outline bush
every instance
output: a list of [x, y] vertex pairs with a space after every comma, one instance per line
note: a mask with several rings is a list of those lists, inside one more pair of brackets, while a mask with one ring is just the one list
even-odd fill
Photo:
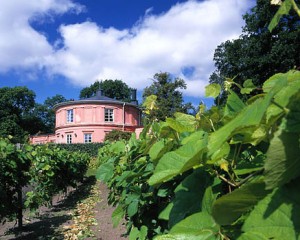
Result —
[[125, 132], [118, 130], [113, 130], [107, 134], [106, 133], [105, 140], [106, 141], [114, 141], [125, 140], [129, 140], [131, 136], [132, 133], [130, 132]]
[[56, 146], [60, 148], [60, 149], [64, 149], [69, 151], [71, 152], [75, 152], [75, 151], [89, 154], [90, 157], [97, 157], [98, 153], [98, 149], [102, 147], [105, 144], [101, 143], [75, 143], [73, 144], [52, 144], [49, 146]]

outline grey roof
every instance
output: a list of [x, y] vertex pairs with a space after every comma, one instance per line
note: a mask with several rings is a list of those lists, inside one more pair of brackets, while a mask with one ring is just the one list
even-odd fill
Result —
[[114, 99], [107, 97], [103, 95], [103, 91], [100, 89], [99, 89], [96, 94], [95, 96], [89, 98], [78, 100], [69, 101], [56, 104], [53, 108], [55, 110], [60, 107], [63, 106], [73, 105], [80, 104], [89, 104], [87, 103], [95, 104], [112, 103], [117, 104], [121, 104], [123, 105], [125, 103], [127, 105], [133, 106], [137, 108], [138, 108], [138, 105], [136, 100], [131, 102], [131, 103], [124, 102]]

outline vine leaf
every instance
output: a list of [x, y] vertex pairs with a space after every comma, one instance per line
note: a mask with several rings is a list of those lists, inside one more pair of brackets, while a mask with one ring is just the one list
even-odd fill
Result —
[[171, 229], [169, 234], [156, 237], [155, 240], [169, 240], [173, 239], [173, 240], [177, 239], [184, 240], [209, 240], [218, 239], [216, 236], [219, 230], [219, 227], [208, 213], [204, 212], [200, 212], [190, 216], [178, 223]]
[[175, 197], [173, 201], [174, 205], [170, 213], [169, 222], [169, 226], [171, 227], [182, 220], [186, 217], [194, 213], [202, 211], [201, 203], [204, 196], [205, 190], [212, 182], [209, 174], [202, 169], [196, 169], [192, 174], [187, 177], [179, 184], [175, 190]]
[[267, 158], [265, 164], [265, 180], [267, 189], [272, 189], [276, 187], [280, 186], [288, 182], [292, 179], [300, 175], [300, 156], [299, 137], [299, 133], [290, 133], [280, 130], [276, 132], [274, 137], [271, 141], [270, 146], [267, 153]]
[[263, 99], [259, 99], [254, 102], [243, 109], [235, 118], [219, 129], [215, 132], [210, 135], [208, 147], [209, 151], [208, 155], [210, 156], [214, 154], [217, 150], [221, 148], [225, 141], [235, 134], [239, 132], [248, 127], [256, 126], [260, 123], [263, 116], [274, 94], [270, 93]]
[[283, 15], [287, 15], [291, 9], [292, 8], [292, 4], [291, 0], [285, 0], [281, 5], [280, 7], [273, 18], [272, 19], [268, 27], [269, 31], [272, 32], [272, 31], [278, 24], [280, 20], [280, 19]]
[[300, 179], [296, 179], [296, 180], [287, 185], [275, 190], [258, 203], [247, 219], [242, 227], [242, 231], [246, 233], [237, 239], [242, 240], [246, 240], [245, 235], [250, 233], [263, 235], [266, 239], [299, 239], [300, 235], [300, 220], [299, 216], [300, 208], [300, 186], [299, 181]]
[[246, 106], [245, 104], [239, 97], [236, 93], [230, 90], [229, 89], [229, 93], [228, 97], [224, 111], [224, 117], [232, 117], [234, 116], [242, 110]]
[[238, 219], [242, 214], [250, 210], [257, 202], [265, 197], [269, 191], [265, 190], [265, 184], [262, 179], [257, 180], [257, 181], [246, 184], [240, 188], [233, 191], [233, 192], [223, 196], [216, 200], [213, 205], [212, 214], [217, 223], [221, 225], [228, 225], [232, 223]]
[[107, 162], [102, 164], [98, 169], [96, 173], [97, 180], [98, 179], [99, 179], [104, 182], [108, 182], [110, 180], [114, 173], [114, 162], [115, 161], [111, 160]]
[[154, 173], [147, 182], [151, 185], [155, 185], [167, 181], [171, 179], [175, 176], [184, 172], [200, 164], [202, 159], [202, 153], [206, 150], [207, 142], [207, 132], [199, 131], [192, 134], [200, 135], [199, 136], [198, 140], [189, 142], [174, 151], [169, 152], [162, 156], [155, 169]]
[[215, 98], [220, 94], [221, 90], [221, 86], [219, 84], [214, 83], [207, 85], [205, 88], [205, 96], [207, 97], [211, 97]]
[[123, 218], [125, 214], [125, 212], [121, 204], [120, 203], [114, 211], [113, 210], [112, 217], [113, 227], [117, 227], [119, 223]]
[[166, 121], [167, 124], [166, 125], [170, 127], [176, 131], [180, 133], [185, 132], [194, 132], [195, 130], [196, 124], [196, 120], [194, 116], [182, 113], [177, 112], [176, 114], [175, 112], [175, 119], [171, 118], [167, 118]]

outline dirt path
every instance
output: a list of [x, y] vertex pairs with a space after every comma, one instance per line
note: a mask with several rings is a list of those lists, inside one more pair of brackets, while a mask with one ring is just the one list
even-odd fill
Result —
[[53, 207], [41, 207], [38, 211], [39, 214], [24, 213], [24, 227], [22, 233], [18, 232], [15, 226], [15, 222], [8, 222], [3, 225], [0, 224], [0, 239], [3, 240], [37, 240], [42, 239], [60, 240], [64, 239], [64, 227], [68, 226], [73, 224], [72, 215], [77, 204], [89, 196], [91, 189], [94, 184], [98, 185], [100, 192], [100, 200], [96, 205], [94, 212], [94, 218], [96, 219], [97, 225], [91, 227], [95, 237], [84, 238], [91, 240], [123, 240], [128, 238], [122, 236], [126, 231], [125, 225], [121, 225], [114, 229], [112, 225], [111, 215], [114, 209], [108, 205], [107, 200], [108, 190], [104, 184], [99, 182], [95, 182], [95, 180], [91, 178], [82, 185], [69, 193], [67, 197], [57, 196], [53, 199]]

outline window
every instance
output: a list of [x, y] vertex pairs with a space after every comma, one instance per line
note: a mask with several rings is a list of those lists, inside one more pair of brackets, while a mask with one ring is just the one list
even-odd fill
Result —
[[70, 134], [65, 135], [67, 136], [67, 144], [71, 144], [72, 142], [72, 135]]
[[73, 109], [69, 109], [71, 110], [67, 110], [67, 122], [70, 123], [68, 122], [73, 122]]
[[92, 134], [90, 133], [85, 133], [84, 136], [84, 143], [91, 143], [92, 141]]
[[114, 118], [113, 109], [107, 108], [105, 108], [105, 122], [113, 122], [114, 120]]

